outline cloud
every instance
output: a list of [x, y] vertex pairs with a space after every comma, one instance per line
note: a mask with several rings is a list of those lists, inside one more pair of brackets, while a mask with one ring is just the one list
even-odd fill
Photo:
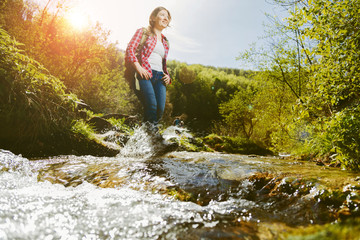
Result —
[[202, 45], [195, 40], [195, 39], [185, 36], [176, 30], [169, 28], [165, 33], [170, 42], [171, 50], [174, 51], [188, 53], [196, 53], [200, 52], [200, 49]]

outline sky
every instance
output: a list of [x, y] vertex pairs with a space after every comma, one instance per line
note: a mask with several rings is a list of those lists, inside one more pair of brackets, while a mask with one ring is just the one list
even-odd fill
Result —
[[148, 26], [148, 21], [151, 11], [158, 6], [162, 6], [168, 9], [173, 17], [169, 27], [163, 31], [164, 35], [169, 39], [170, 45], [170, 50], [168, 59], [175, 60], [189, 64], [200, 64], [208, 66], [237, 68], [246, 69], [241, 62], [236, 59], [240, 52], [250, 48], [251, 43], [257, 42], [260, 37], [264, 35], [264, 25], [269, 21], [265, 15], [266, 12], [274, 16], [275, 12], [274, 6], [268, 3], [267, 0], [73, 0], [71, 7], [74, 13], [88, 16], [92, 21], [101, 23], [104, 28], [110, 31], [110, 40], [118, 43], [118, 48], [125, 49], [136, 29]]

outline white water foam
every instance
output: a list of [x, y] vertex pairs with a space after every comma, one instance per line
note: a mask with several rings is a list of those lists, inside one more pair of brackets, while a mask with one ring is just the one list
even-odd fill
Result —
[[147, 159], [153, 156], [158, 154], [162, 154], [170, 150], [168, 148], [169, 140], [175, 138], [179, 139], [185, 136], [191, 136], [190, 134], [186, 133], [184, 129], [180, 130], [183, 132], [180, 136], [179, 132], [175, 132], [181, 128], [171, 126], [164, 130], [163, 134], [160, 137], [160, 133], [152, 134], [147, 131], [147, 126], [143, 125], [135, 130], [133, 135], [130, 138], [125, 145], [120, 151], [118, 156], [127, 157], [134, 157], [138, 158]]
[[[65, 187], [60, 184], [52, 184], [48, 181], [38, 182], [36, 173], [32, 173], [31, 165], [29, 160], [5, 151], [0, 151], [0, 158], [1, 169], [0, 174], [0, 240], [21, 239], [145, 239], [156, 239], [179, 223], [193, 222], [195, 218], [198, 222], [202, 221], [201, 215], [202, 207], [190, 202], [180, 202], [168, 196], [141, 188], [134, 189], [131, 182], [117, 188], [101, 188], [89, 183], [85, 182], [76, 187]], [[138, 178], [150, 177], [138, 170], [139, 177], [135, 174], [133, 178]], [[151, 181], [165, 181], [157, 177]], [[136, 185], [142, 185], [138, 180]], [[101, 158], [97, 161], [107, 160]], [[136, 165], [132, 163], [129, 167]]]
[[173, 126], [171, 126], [167, 128], [163, 131], [163, 136], [165, 140], [175, 139], [179, 140], [182, 138], [193, 138], [192, 134], [189, 133], [189, 130], [183, 127]]
[[9, 151], [0, 149], [0, 170], [12, 172], [20, 172], [27, 175], [31, 174], [31, 167], [28, 159], [24, 158], [20, 155], [16, 155]]
[[138, 157], [147, 158], [151, 157], [154, 153], [154, 148], [151, 137], [146, 131], [145, 126], [138, 127], [140, 128], [135, 129], [134, 133], [130, 138], [125, 145], [120, 151], [119, 155], [121, 156], [128, 157]]

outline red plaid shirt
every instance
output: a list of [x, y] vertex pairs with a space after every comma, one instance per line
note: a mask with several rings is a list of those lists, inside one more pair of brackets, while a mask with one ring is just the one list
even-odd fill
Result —
[[[150, 74], [150, 76], [152, 76], [152, 72], [151, 67], [148, 61], [149, 56], [150, 56], [154, 49], [157, 42], [157, 37], [153, 35], [150, 35], [146, 41], [142, 50], [141, 49], [140, 58], [142, 59], [137, 59], [136, 54], [135, 56], [136, 50], [137, 48], [140, 43], [143, 32], [143, 28], [139, 28], [135, 33], [128, 45], [126, 50], [125, 57], [125, 61], [128, 62], [138, 62], [140, 61], [142, 67], [146, 69]], [[165, 55], [163, 59], [163, 69], [164, 73], [169, 74], [167, 70], [166, 61], [169, 50], [169, 45], [165, 36], [162, 33], [162, 41], [165, 51]]]

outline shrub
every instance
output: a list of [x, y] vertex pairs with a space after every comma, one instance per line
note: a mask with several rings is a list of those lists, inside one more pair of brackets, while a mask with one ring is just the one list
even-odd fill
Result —
[[1, 131], [0, 144], [1, 147], [18, 145], [25, 142], [35, 144], [40, 138], [47, 138], [64, 129], [69, 130], [71, 126], [71, 123], [75, 116], [75, 111], [77, 98], [75, 95], [65, 93], [65, 88], [61, 81], [55, 77], [49, 74], [45, 68], [37, 62], [27, 56], [19, 49], [22, 44], [11, 38], [7, 32], [0, 28], [0, 133]]

